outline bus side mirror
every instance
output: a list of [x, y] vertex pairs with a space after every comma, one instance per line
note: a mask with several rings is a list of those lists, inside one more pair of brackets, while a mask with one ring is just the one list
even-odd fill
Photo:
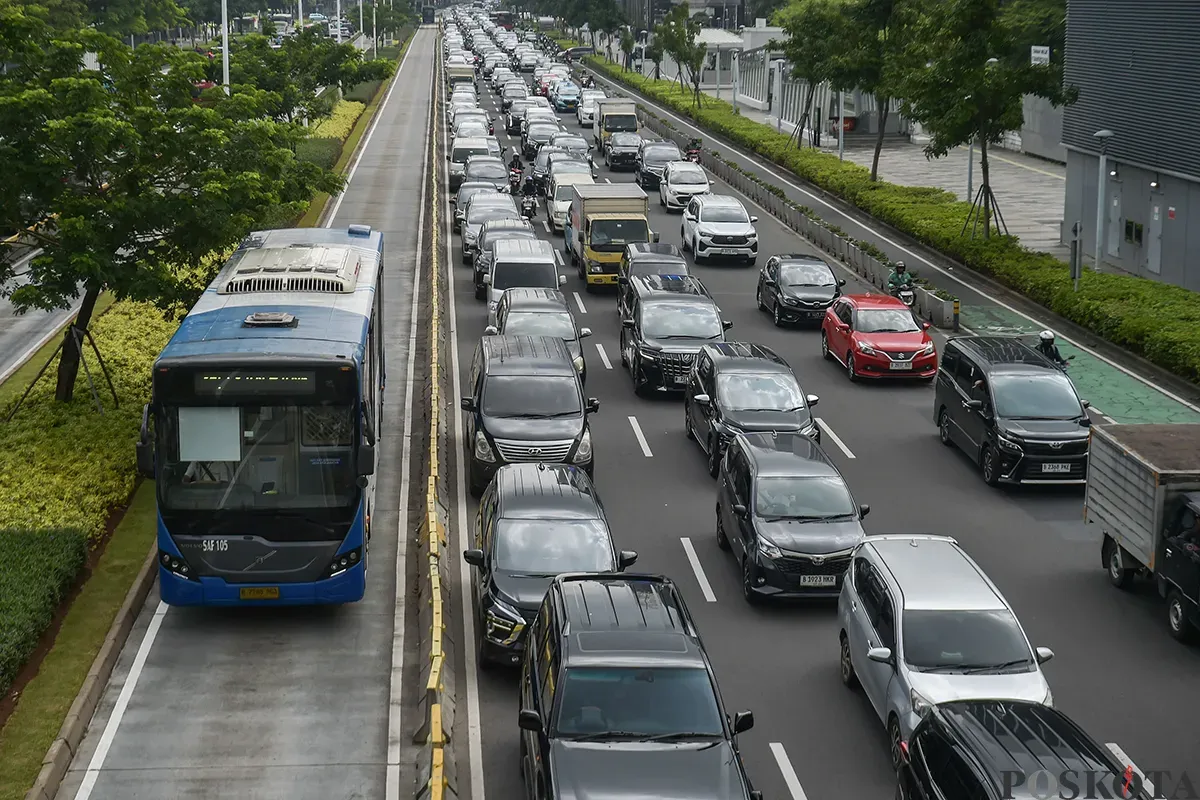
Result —
[[135, 446], [137, 470], [142, 477], [153, 478], [155, 469], [155, 459], [154, 444], [149, 429], [151, 407], [148, 403], [144, 405], [139, 438]]
[[360, 476], [369, 476], [374, 474], [375, 468], [375, 446], [372, 444], [361, 443], [358, 450], [357, 463], [357, 474]]

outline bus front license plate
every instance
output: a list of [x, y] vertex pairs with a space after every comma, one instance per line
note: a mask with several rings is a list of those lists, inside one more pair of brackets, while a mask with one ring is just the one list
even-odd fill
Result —
[[280, 591], [278, 587], [249, 587], [240, 589], [240, 600], [277, 600], [280, 596]]

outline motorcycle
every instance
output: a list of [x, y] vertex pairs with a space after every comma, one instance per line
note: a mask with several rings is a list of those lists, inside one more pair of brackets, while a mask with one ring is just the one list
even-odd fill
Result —
[[913, 290], [912, 284], [903, 284], [894, 287], [890, 290], [890, 294], [898, 299], [907, 306], [911, 308], [914, 304], [915, 300], [915, 294]]
[[523, 178], [523, 174], [521, 170], [512, 167], [509, 172], [509, 178], [510, 192], [515, 195], [519, 193], [521, 188]]
[[535, 197], [531, 196], [523, 196], [521, 203], [521, 216], [527, 219], [531, 219], [535, 216], [537, 209], [537, 202]]
[[698, 164], [700, 163], [701, 145], [701, 141], [698, 139], [694, 139], [689, 143], [688, 148], [685, 152], [685, 160]]

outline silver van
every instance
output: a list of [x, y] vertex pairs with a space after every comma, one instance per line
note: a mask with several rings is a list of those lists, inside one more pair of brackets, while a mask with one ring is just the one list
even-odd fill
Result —
[[485, 138], [465, 137], [455, 137], [448, 154], [449, 160], [449, 187], [451, 191], [456, 191], [463, 181], [467, 160], [473, 156], [486, 156], [493, 155], [489, 142]]
[[900, 768], [903, 746], [932, 705], [965, 700], [1013, 700], [1052, 705], [1052, 693], [1040, 666], [1054, 657], [1050, 648], [1032, 648], [1013, 610], [984, 572], [951, 537], [926, 535], [872, 535], [855, 549], [838, 599], [840, 672], [843, 683], [850, 688], [861, 687], [888, 731], [893, 766]]
[[506, 289], [513, 288], [541, 288], [557, 290], [566, 283], [566, 276], [559, 274], [553, 246], [549, 241], [537, 239], [507, 239], [496, 242], [493, 248], [493, 258], [490, 271], [483, 279], [488, 288], [488, 326], [496, 326], [496, 313], [500, 298]]

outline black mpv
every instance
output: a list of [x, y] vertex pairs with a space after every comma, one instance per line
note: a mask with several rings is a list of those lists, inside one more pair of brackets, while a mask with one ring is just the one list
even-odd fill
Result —
[[819, 258], [798, 254], [785, 254], [770, 257], [760, 271], [756, 293], [756, 301], [759, 309], [771, 313], [775, 325], [796, 324], [809, 324], [820, 326], [826, 311], [841, 294], [841, 288], [847, 281], [836, 277], [828, 264]]

